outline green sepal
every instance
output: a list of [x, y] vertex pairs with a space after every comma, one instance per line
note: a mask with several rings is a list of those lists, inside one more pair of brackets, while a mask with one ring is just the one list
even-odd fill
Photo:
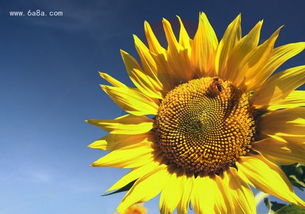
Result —
[[131, 188], [136, 181], [135, 179], [134, 181], [133, 181], [129, 183], [123, 187], [119, 189], [109, 193], [105, 193], [101, 196], [107, 196], [115, 194], [122, 192], [128, 191], [130, 188], [131, 190]]

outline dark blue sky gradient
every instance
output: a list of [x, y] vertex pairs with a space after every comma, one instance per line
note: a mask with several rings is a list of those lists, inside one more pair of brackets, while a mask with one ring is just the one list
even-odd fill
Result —
[[[182, 18], [190, 31], [194, 31], [197, 25], [199, 11], [205, 11], [220, 38], [226, 27], [240, 11], [242, 13], [243, 33], [247, 32], [259, 19], [265, 19], [261, 39], [266, 39], [276, 28], [283, 24], [285, 26], [276, 45], [305, 40], [305, 29], [304, 0], [290, 2], [277, 0], [259, 1], [243, 1], [239, 0], [225, 1], [128, 1], [109, 0], [97, 1], [61, 1], [33, 0], [19, 1], [0, 1], [0, 96], [1, 100], [0, 123], [1, 148], [0, 165], [0, 213], [7, 214], [73, 214], [104, 214], [112, 213], [123, 194], [105, 197], [99, 196], [128, 170], [105, 168], [90, 168], [89, 164], [107, 153], [87, 148], [89, 143], [105, 135], [103, 131], [84, 122], [85, 119], [94, 118], [109, 119], [124, 114], [101, 90], [97, 84], [104, 83], [98, 75], [97, 71], [106, 72], [126, 83], [130, 83], [127, 76], [118, 49], [123, 49], [136, 56], [132, 38], [133, 33], [143, 39], [143, 21], [148, 20], [159, 35], [164, 37], [161, 28], [162, 16], [176, 23], [176, 14]], [[9, 11], [25, 11], [37, 9], [48, 11], [64, 11], [64, 17], [9, 17]], [[282, 68], [305, 64], [305, 55], [301, 54], [285, 64]], [[157, 213], [157, 199], [146, 204], [151, 213]]]

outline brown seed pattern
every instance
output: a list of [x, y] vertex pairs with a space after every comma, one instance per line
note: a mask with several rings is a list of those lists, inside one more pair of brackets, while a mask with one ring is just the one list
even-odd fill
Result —
[[189, 173], [196, 174], [210, 174], [220, 173], [228, 167], [234, 165], [240, 156], [245, 155], [250, 151], [252, 139], [255, 131], [254, 120], [251, 111], [251, 107], [248, 100], [248, 95], [232, 85], [230, 82], [222, 80], [218, 78], [206, 77], [200, 79], [196, 79], [180, 85], [168, 93], [160, 105], [154, 125], [156, 136], [156, 147], [167, 164], [180, 168]]

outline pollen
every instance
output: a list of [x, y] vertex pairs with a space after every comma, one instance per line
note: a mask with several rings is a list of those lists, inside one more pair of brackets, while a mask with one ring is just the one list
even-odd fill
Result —
[[156, 136], [156, 147], [166, 164], [173, 166], [175, 168], [183, 169], [186, 173], [205, 175], [211, 175], [220, 173], [229, 167], [234, 166], [239, 157], [245, 155], [251, 151], [251, 143], [253, 139], [255, 131], [255, 125], [251, 106], [249, 102], [249, 95], [236, 87], [229, 81], [224, 81], [218, 78], [204, 77], [203, 78], [192, 80], [186, 83], [179, 85], [168, 93], [160, 105], [154, 124], [154, 128]]

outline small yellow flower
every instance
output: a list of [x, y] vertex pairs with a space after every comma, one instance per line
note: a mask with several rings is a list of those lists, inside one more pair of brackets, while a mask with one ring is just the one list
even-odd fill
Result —
[[124, 51], [120, 51], [128, 73], [135, 87], [130, 87], [104, 73], [100, 75], [112, 85], [101, 85], [104, 91], [128, 114], [111, 120], [87, 120], [91, 124], [101, 127], [110, 134], [91, 144], [90, 148], [112, 151], [93, 163], [92, 166], [106, 166], [132, 169], [107, 191], [117, 190], [135, 180], [134, 186], [127, 192], [116, 211], [123, 213], [133, 204], [147, 201], [160, 194], [160, 213], [172, 213], [175, 209], [180, 213], [187, 213], [190, 203], [196, 213], [256, 213], [255, 200], [249, 185], [283, 200], [305, 207], [304, 202], [294, 193], [290, 183], [277, 164], [305, 163], [305, 91], [295, 90], [305, 82], [305, 66], [293, 67], [272, 75], [284, 62], [304, 50], [305, 42], [300, 42], [274, 47], [281, 28], [277, 30], [263, 43], [259, 42], [262, 21], [258, 22], [246, 35], [242, 36], [240, 14], [229, 25], [220, 41], [217, 37], [205, 14], [200, 12], [198, 29], [194, 38], [190, 38], [180, 18], [180, 31], [177, 39], [169, 22], [164, 18], [163, 25], [168, 45], [167, 49], [161, 46], [148, 23], [144, 24], [148, 47], [135, 35], [135, 45], [141, 63]]
[[124, 214], [147, 214], [147, 209], [141, 204], [134, 204], [125, 211]]

